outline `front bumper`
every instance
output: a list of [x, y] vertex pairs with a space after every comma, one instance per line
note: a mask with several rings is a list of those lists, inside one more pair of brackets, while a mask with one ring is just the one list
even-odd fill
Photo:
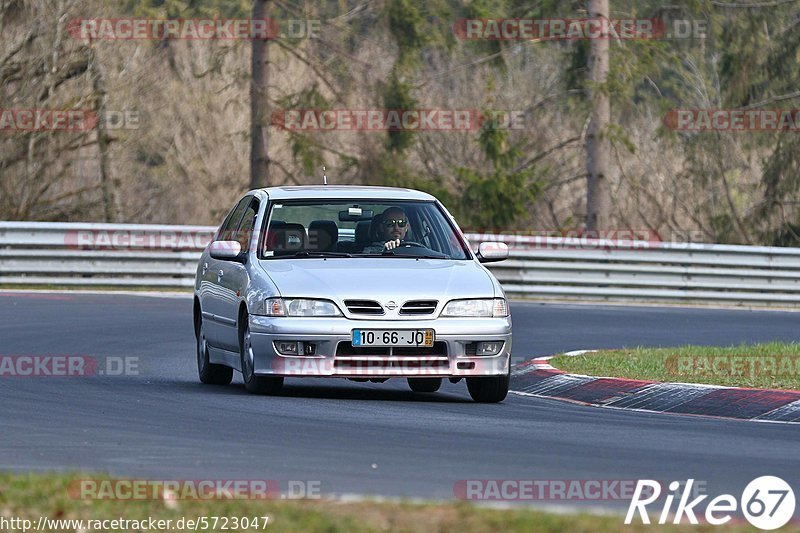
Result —
[[[512, 339], [511, 318], [440, 318], [424, 320], [357, 320], [340, 317], [332, 318], [310, 317], [271, 317], [250, 315], [250, 331], [254, 357], [254, 370], [257, 375], [303, 376], [310, 377], [357, 377], [366, 378], [422, 376], [429, 377], [465, 377], [506, 375], [508, 373]], [[350, 344], [352, 329], [434, 329], [437, 346], [444, 348], [431, 355], [393, 355], [365, 353], [362, 348], [357, 355], [336, 353], [340, 343]], [[315, 344], [315, 355], [293, 356], [279, 354], [275, 348], [274, 341], [296, 341]], [[497, 355], [489, 356], [467, 355], [468, 344], [482, 341], [503, 341], [503, 347]], [[380, 353], [386, 350], [373, 350]]]

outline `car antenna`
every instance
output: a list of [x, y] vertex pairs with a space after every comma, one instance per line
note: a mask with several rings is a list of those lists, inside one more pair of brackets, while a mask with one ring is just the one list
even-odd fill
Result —
[[323, 172], [323, 184], [326, 185], [327, 185], [326, 167], [323, 164], [322, 168]]

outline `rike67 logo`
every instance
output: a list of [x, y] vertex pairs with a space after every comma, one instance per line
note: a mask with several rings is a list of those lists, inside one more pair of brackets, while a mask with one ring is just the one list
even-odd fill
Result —
[[[796, 501], [794, 493], [789, 484], [779, 477], [771, 476], [762, 476], [751, 481], [745, 488], [739, 500], [729, 494], [722, 494], [707, 502], [704, 513], [705, 522], [712, 525], [722, 525], [731, 521], [738, 508], [750, 524], [762, 530], [775, 530], [787, 524], [794, 514]], [[685, 484], [674, 481], [669, 484], [669, 492], [665, 499], [657, 523], [663, 525], [672, 517], [672, 524], [680, 524], [685, 516], [689, 523], [695, 525], [699, 523], [695, 510], [708, 496], [700, 495], [690, 501], [694, 480], [689, 478]], [[635, 514], [638, 513], [643, 524], [650, 524], [647, 506], [657, 501], [661, 496], [661, 484], [654, 480], [638, 480], [625, 520], [625, 524], [631, 524]], [[673, 503], [677, 498], [678, 503], [673, 513]]]

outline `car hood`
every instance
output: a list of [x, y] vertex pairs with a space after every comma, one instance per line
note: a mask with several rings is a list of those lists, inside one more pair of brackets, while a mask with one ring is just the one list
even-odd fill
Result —
[[411, 299], [435, 299], [443, 303], [450, 299], [461, 298], [489, 298], [495, 295], [494, 284], [488, 272], [480, 265], [473, 261], [441, 260], [398, 258], [340, 258], [322, 259], [297, 259], [261, 260], [260, 264], [276, 285], [279, 293], [284, 297], [302, 297], [331, 299], [340, 302], [346, 299], [365, 299], [376, 300], [382, 303], [392, 300], [399, 304]]

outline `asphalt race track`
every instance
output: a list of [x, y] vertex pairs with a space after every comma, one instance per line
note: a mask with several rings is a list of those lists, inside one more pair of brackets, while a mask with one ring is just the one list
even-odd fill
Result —
[[[781, 476], [795, 486], [800, 479], [800, 430], [798, 426], [607, 410], [515, 395], [498, 405], [472, 403], [463, 384], [445, 384], [440, 394], [411, 393], [402, 379], [380, 384], [362, 384], [343, 380], [289, 379], [279, 397], [258, 397], [245, 393], [238, 374], [233, 385], [225, 387], [204, 386], [197, 381], [190, 299], [116, 295], [0, 293], [0, 355], [87, 355], [97, 357], [138, 357], [138, 375], [78, 377], [0, 377], [0, 470], [85, 470], [135, 478], [319, 480], [325, 493], [450, 499], [458, 479], [627, 480], [645, 478], [664, 480], [702, 479], [710, 494], [739, 493], [752, 478], [769, 474]], [[645, 345], [714, 344], [799, 339], [800, 314], [786, 312], [566, 305], [513, 304], [515, 360], [572, 349]]]

